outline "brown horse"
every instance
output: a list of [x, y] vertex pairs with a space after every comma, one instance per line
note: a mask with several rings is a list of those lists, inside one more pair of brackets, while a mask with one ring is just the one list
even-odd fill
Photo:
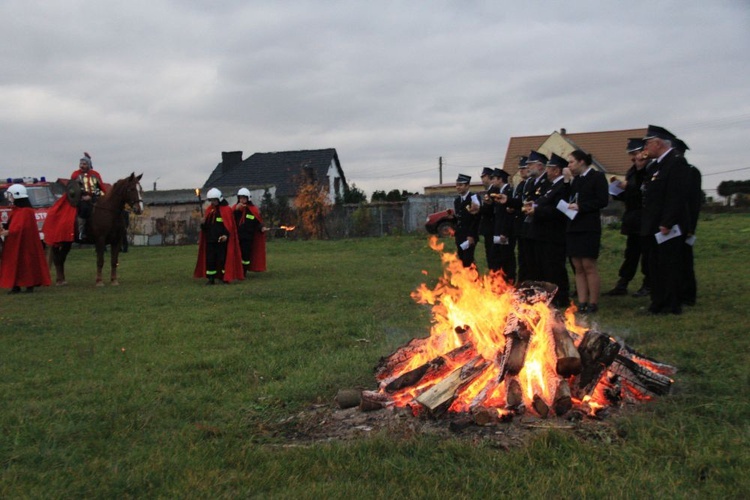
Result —
[[[118, 285], [117, 276], [117, 267], [120, 250], [126, 231], [124, 216], [124, 211], [126, 204], [130, 206], [136, 214], [142, 213], [143, 209], [142, 189], [139, 182], [142, 176], [132, 173], [129, 177], [117, 181], [104, 196], [100, 197], [96, 202], [92, 213], [87, 222], [87, 240], [80, 243], [95, 243], [97, 258], [96, 286], [104, 286], [102, 279], [102, 271], [106, 246], [110, 245], [111, 285]], [[56, 270], [56, 281], [58, 285], [66, 284], [64, 266], [68, 254], [72, 246], [72, 242], [67, 242], [52, 246], [51, 256]]]

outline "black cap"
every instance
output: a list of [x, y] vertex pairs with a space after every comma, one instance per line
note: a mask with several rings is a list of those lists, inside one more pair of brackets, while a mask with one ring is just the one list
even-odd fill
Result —
[[568, 166], [568, 161], [564, 158], [558, 155], [553, 153], [548, 161], [545, 166], [550, 167], [557, 167], [562, 169]]
[[672, 140], [672, 141], [674, 148], [679, 151], [679, 152], [684, 154], [686, 151], [690, 149], [686, 143], [680, 139], [676, 138]]
[[649, 125], [646, 134], [642, 140], [646, 141], [653, 138], [657, 138], [665, 140], [674, 141], [677, 137], [667, 130], [665, 128], [653, 125]]
[[498, 178], [502, 178], [503, 182], [507, 183], [509, 176], [507, 172], [500, 168], [495, 168], [492, 173], [492, 177]]
[[521, 156], [519, 160], [518, 167], [520, 169], [528, 168], [527, 161], [528, 160], [528, 156]]
[[540, 163], [544, 165], [550, 160], [546, 156], [536, 151], [532, 150], [529, 155], [527, 160], [527, 164], [534, 163]]
[[493, 169], [488, 167], [484, 167], [480, 175], [480, 177], [485, 176], [491, 176], [493, 173]]
[[643, 150], [644, 146], [644, 140], [641, 138], [629, 138], [626, 149], [627, 153], [634, 153]]
[[456, 183], [466, 183], [466, 184], [470, 183], [471, 179], [471, 176], [463, 174], [459, 174], [456, 180]]

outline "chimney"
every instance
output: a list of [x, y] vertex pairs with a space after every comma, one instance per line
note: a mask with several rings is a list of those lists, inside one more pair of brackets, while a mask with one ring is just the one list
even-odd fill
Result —
[[560, 131], [560, 135], [566, 135], [566, 130], [565, 128], [561, 128]]
[[222, 172], [227, 172], [235, 165], [242, 162], [242, 151], [234, 151], [232, 152], [222, 152]]

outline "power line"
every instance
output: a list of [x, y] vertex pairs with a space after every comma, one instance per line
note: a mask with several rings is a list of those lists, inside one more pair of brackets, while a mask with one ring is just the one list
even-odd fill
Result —
[[703, 178], [708, 176], [721, 174], [735, 172], [741, 171], [750, 170], [750, 167], [746, 167], [742, 168], [736, 169], [722, 171], [718, 172], [714, 172], [702, 174]]

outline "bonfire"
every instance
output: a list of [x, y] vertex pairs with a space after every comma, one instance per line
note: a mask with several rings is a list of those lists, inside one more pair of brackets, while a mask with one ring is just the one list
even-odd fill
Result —
[[556, 291], [556, 286], [543, 282], [526, 282], [515, 287], [505, 282], [500, 272], [481, 276], [474, 267], [464, 268], [454, 253], [444, 252], [442, 243], [434, 236], [429, 245], [441, 255], [444, 272], [433, 289], [422, 283], [411, 295], [416, 302], [432, 306], [432, 325], [429, 337], [414, 339], [380, 361], [376, 369], [378, 391], [364, 391], [361, 395], [361, 410], [390, 407], [407, 408], [416, 416], [438, 417], [447, 413], [469, 415], [477, 423], [485, 424], [512, 419], [514, 415], [530, 412], [541, 418], [567, 415], [572, 411], [592, 415], [607, 407], [624, 403], [645, 401], [670, 391], [676, 369], [642, 355], [611, 336], [578, 322], [574, 304], [562, 313], [550, 305]]

